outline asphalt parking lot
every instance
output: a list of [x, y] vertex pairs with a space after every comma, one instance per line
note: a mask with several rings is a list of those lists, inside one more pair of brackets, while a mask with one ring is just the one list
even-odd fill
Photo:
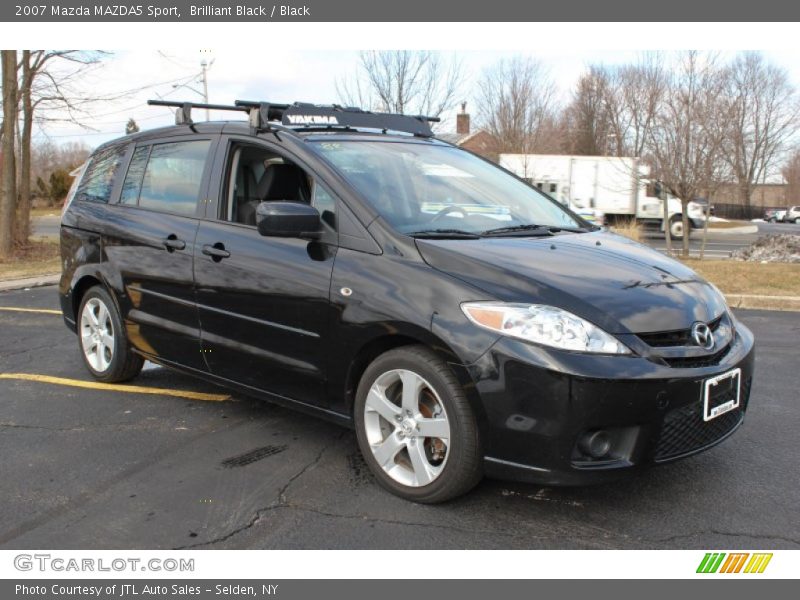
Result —
[[55, 287], [0, 293], [0, 307], [30, 310], [0, 310], [0, 547], [73, 549], [271, 548], [447, 549], [470, 548], [745, 548], [800, 548], [798, 442], [800, 403], [796, 387], [799, 313], [740, 310], [739, 315], [754, 331], [759, 345], [756, 376], [746, 423], [732, 438], [707, 453], [651, 470], [638, 478], [600, 487], [555, 489], [487, 480], [462, 499], [440, 506], [415, 505], [387, 494], [376, 485], [359, 455], [352, 432], [310, 417], [234, 394], [160, 368], [148, 368], [132, 385], [178, 390], [172, 395], [74, 387], [43, 376], [88, 382], [74, 335], [65, 328], [57, 309]]

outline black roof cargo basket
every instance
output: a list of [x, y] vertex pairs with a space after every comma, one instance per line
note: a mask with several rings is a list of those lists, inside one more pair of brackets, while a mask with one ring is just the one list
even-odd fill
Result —
[[354, 130], [365, 129], [407, 133], [420, 137], [434, 137], [429, 123], [440, 122], [439, 118], [433, 117], [371, 112], [354, 107], [344, 107], [337, 105], [318, 105], [307, 103], [280, 104], [258, 101], [237, 100], [234, 105], [223, 105], [163, 100], [148, 100], [149, 105], [174, 107], [178, 109], [176, 113], [176, 124], [194, 126], [191, 114], [192, 108], [244, 112], [248, 113], [251, 127], [258, 131], [286, 131], [311, 130], [315, 131], [336, 130]]

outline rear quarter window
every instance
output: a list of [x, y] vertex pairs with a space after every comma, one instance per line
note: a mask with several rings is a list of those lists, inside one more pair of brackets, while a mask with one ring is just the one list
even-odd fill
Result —
[[115, 146], [97, 152], [92, 158], [75, 193], [75, 200], [105, 203], [109, 202], [115, 180], [125, 153], [125, 146]]
[[149, 148], [137, 148], [130, 165], [122, 191], [121, 202], [159, 211], [190, 216], [195, 215], [205, 166], [210, 146], [209, 139], [156, 144]]

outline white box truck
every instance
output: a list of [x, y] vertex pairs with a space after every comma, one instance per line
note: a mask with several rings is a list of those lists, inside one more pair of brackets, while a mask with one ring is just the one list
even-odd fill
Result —
[[[656, 227], [663, 231], [663, 202], [656, 194], [656, 183], [649, 178], [649, 168], [635, 158], [625, 157], [514, 154], [500, 154], [500, 165], [522, 178], [586, 218], [599, 224], [612, 224], [621, 218], [634, 218], [647, 227]], [[670, 233], [673, 238], [683, 238], [682, 208], [680, 200], [669, 194], [665, 194], [668, 204]], [[705, 217], [702, 205], [690, 201], [688, 209], [690, 227], [701, 228]]]

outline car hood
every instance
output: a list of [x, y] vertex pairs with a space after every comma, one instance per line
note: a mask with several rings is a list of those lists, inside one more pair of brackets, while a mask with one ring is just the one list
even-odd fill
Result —
[[686, 266], [654, 250], [616, 234], [593, 232], [580, 234], [562, 234], [550, 237], [501, 237], [472, 240], [416, 240], [417, 246], [424, 260], [434, 268], [456, 277], [485, 292], [485, 297], [464, 298], [464, 301], [494, 299], [510, 302], [537, 303], [556, 306], [583, 317], [611, 333], [636, 333], [687, 329], [696, 321], [710, 322], [726, 310], [725, 302], [716, 289]]

